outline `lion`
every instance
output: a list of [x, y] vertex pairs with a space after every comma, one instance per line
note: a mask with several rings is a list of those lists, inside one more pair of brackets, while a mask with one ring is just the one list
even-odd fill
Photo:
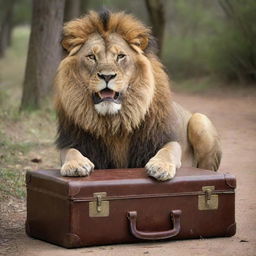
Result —
[[181, 166], [192, 166], [216, 171], [219, 167], [221, 156], [221, 149], [219, 135], [210, 120], [205, 115], [198, 113], [191, 113], [172, 100], [169, 77], [155, 52], [154, 39], [150, 29], [132, 15], [122, 12], [112, 13], [108, 11], [100, 12], [90, 11], [87, 15], [64, 24], [62, 45], [66, 53], [58, 68], [55, 81], [55, 104], [58, 120], [58, 132], [56, 142], [57, 147], [60, 151], [62, 166], [60, 171], [62, 176], [87, 176], [95, 169], [128, 168], [139, 168], [144, 167], [149, 176], [161, 181], [172, 179]]

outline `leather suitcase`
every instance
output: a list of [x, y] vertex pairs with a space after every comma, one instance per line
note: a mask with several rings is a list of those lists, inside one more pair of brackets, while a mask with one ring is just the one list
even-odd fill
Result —
[[27, 212], [26, 231], [29, 236], [69, 248], [96, 245], [138, 242], [146, 240], [202, 238], [234, 235], [236, 231], [235, 214], [235, 195], [236, 179], [231, 175], [193, 168], [180, 168], [175, 179], [165, 182], [159, 182], [147, 176], [145, 169], [120, 169], [96, 170], [88, 177], [61, 177], [58, 170], [50, 170], [28, 171], [26, 176], [27, 190]]

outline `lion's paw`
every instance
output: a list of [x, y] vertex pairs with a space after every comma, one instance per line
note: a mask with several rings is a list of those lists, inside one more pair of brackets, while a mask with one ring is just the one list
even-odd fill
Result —
[[147, 164], [145, 165], [148, 175], [160, 181], [170, 180], [171, 179], [175, 176], [176, 170], [176, 165], [170, 162], [164, 161], [160, 160], [162, 159], [155, 158], [151, 158]]
[[93, 171], [94, 167], [94, 165], [88, 158], [84, 157], [78, 160], [71, 160], [64, 163], [60, 171], [62, 176], [87, 176]]

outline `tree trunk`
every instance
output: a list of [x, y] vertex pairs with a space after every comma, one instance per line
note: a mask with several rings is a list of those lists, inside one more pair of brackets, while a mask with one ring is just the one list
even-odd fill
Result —
[[85, 15], [86, 11], [87, 13], [88, 5], [88, 0], [81, 0], [80, 14], [83, 15]]
[[13, 20], [13, 15], [11, 15], [10, 20], [8, 31], [7, 38], [7, 47], [10, 47], [12, 44], [12, 35], [14, 27]]
[[81, 13], [81, 1], [79, 0], [66, 0], [65, 7], [64, 18], [64, 22], [66, 22], [79, 17]]
[[13, 26], [12, 21], [13, 13], [13, 9], [15, 1], [16, 0], [10, 0], [1, 3], [1, 9], [2, 17], [0, 27], [0, 58], [4, 57], [6, 48], [9, 46], [10, 46], [11, 40], [11, 34]]
[[31, 32], [29, 42], [29, 46], [26, 67], [25, 76], [23, 86], [23, 92], [21, 106], [21, 110], [28, 109], [34, 109], [39, 108], [44, 100], [51, 90], [53, 79], [62, 54], [62, 50], [60, 45], [61, 33], [63, 24], [64, 8], [65, 0], [33, 0], [32, 5], [33, 6]]
[[165, 17], [164, 6], [162, 0], [145, 0], [147, 9], [149, 14], [150, 20], [152, 25], [153, 35], [157, 38], [159, 47], [159, 51], [158, 55], [161, 56], [161, 52], [163, 43], [164, 36], [165, 22]]

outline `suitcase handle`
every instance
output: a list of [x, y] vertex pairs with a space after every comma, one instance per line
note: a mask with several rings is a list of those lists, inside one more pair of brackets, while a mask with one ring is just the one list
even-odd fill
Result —
[[154, 232], [149, 232], [139, 231], [136, 226], [137, 216], [137, 212], [135, 211], [129, 211], [127, 216], [129, 220], [130, 224], [130, 230], [134, 237], [141, 239], [152, 240], [165, 239], [173, 237], [177, 235], [180, 231], [180, 220], [181, 210], [174, 210], [172, 211], [171, 212], [171, 220], [173, 224], [173, 229], [164, 231]]

